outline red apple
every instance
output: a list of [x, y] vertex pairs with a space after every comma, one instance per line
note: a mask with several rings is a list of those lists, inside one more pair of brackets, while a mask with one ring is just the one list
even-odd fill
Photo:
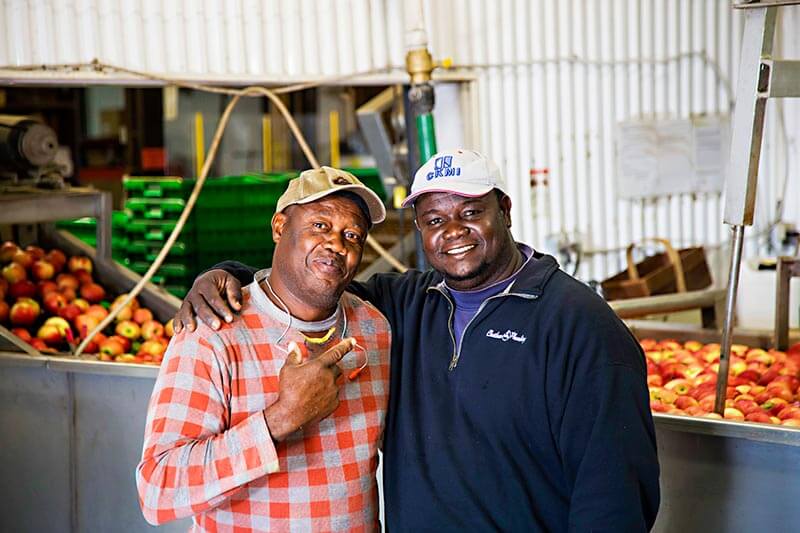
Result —
[[53, 278], [55, 275], [55, 270], [54, 266], [50, 263], [44, 260], [39, 260], [34, 262], [31, 268], [34, 277], [38, 280], [45, 280]]
[[26, 269], [30, 268], [33, 264], [34, 260], [33, 256], [29, 253], [22, 250], [18, 250], [12, 257], [12, 261], [17, 263]]
[[679, 395], [687, 394], [690, 390], [692, 385], [688, 380], [679, 378], [671, 380], [664, 385], [664, 388], [673, 392]]
[[0, 262], [5, 263], [9, 263], [20, 248], [14, 243], [10, 241], [5, 241], [0, 248]]
[[82, 314], [82, 310], [78, 306], [73, 303], [70, 303], [59, 309], [58, 314], [61, 317], [70, 322], [74, 322], [77, 317]]
[[89, 302], [84, 299], [81, 298], [77, 298], [71, 302], [73, 304], [77, 306], [78, 306], [82, 313], [87, 311], [88, 310], [90, 306]]
[[50, 353], [54, 353], [57, 351], [53, 348], [48, 346], [43, 339], [38, 338], [34, 338], [30, 343], [32, 347], [36, 348], [39, 352]]
[[771, 417], [766, 413], [762, 411], [754, 411], [749, 413], [745, 415], [745, 420], [752, 422], [772, 424], [773, 423]]
[[101, 333], [97, 333], [86, 345], [83, 352], [90, 354], [95, 354], [99, 352], [99, 346], [105, 341], [107, 337]]
[[166, 336], [171, 338], [174, 334], [173, 319], [171, 318], [172, 319], [168, 320], [165, 326], [165, 332]]
[[100, 285], [92, 282], [85, 284], [80, 287], [80, 293], [81, 297], [91, 303], [97, 303], [101, 301], [105, 298], [106, 293], [104, 288]]
[[10, 331], [25, 342], [30, 343], [33, 338], [28, 330], [24, 328], [14, 328]]
[[146, 322], [153, 320], [153, 314], [149, 309], [145, 308], [139, 308], [134, 311], [132, 318], [133, 321], [140, 325], [142, 325]]
[[28, 298], [19, 298], [12, 307], [9, 316], [12, 324], [22, 326], [29, 326], [33, 324], [38, 317], [41, 311], [39, 305], [35, 300]]
[[78, 332], [79, 338], [85, 338], [91, 330], [92, 330], [100, 323], [101, 319], [94, 315], [86, 314], [81, 314], [75, 318], [74, 324]]
[[[647, 376], [647, 383], [648, 387], [661, 387], [663, 384], [663, 380], [661, 376], [657, 374], [652, 374]], [[171, 325], [171, 322], [167, 324]], [[172, 335], [167, 335], [170, 336]]]
[[37, 292], [40, 298], [44, 298], [44, 296], [50, 292], [54, 292], [58, 290], [58, 286], [54, 281], [50, 280], [45, 280], [37, 282]]
[[800, 419], [800, 407], [792, 406], [790, 405], [783, 408], [777, 415], [778, 419], [784, 420], [790, 418]]
[[675, 401], [675, 405], [677, 408], [685, 410], [693, 406], [699, 406], [698, 401], [688, 395], [683, 395], [678, 397]]
[[8, 304], [4, 300], [0, 300], [0, 323], [3, 323], [7, 321], [9, 314], [10, 308]]
[[78, 270], [73, 273], [78, 280], [81, 285], [87, 284], [89, 283], [93, 283], [93, 279], [91, 273], [85, 270]]
[[[118, 313], [116, 317], [117, 321], [131, 320], [133, 316], [134, 311], [138, 308], [138, 304], [135, 304], [135, 299], [130, 302]], [[128, 295], [124, 294], [116, 298], [110, 307], [111, 311], [115, 311], [120, 305], [124, 299]]]
[[77, 278], [73, 274], [61, 273], [56, 278], [56, 282], [59, 290], [63, 290], [68, 287], [74, 290], [78, 289], [80, 284]]
[[10, 285], [8, 293], [13, 299], [24, 298], [22, 297], [31, 298], [36, 297], [37, 290], [36, 285], [30, 280], [25, 279], [13, 283]]
[[69, 258], [67, 265], [69, 271], [74, 273], [79, 270], [83, 270], [89, 273], [91, 273], [93, 269], [92, 261], [89, 257], [83, 256], [73, 256]]
[[25, 269], [20, 263], [12, 262], [5, 266], [2, 271], [2, 274], [5, 280], [12, 284], [18, 281], [27, 279], [27, 273]]
[[85, 313], [94, 316], [98, 318], [98, 321], [102, 321], [109, 314], [107, 310], [101, 305], [96, 304], [89, 306]]
[[76, 299], [77, 297], [76, 291], [74, 289], [67, 287], [60, 291], [60, 292], [68, 302], [70, 302]]
[[703, 344], [697, 341], [693, 341], [691, 340], [684, 343], [684, 349], [685, 349], [692, 352], [696, 352], [703, 348]]
[[778, 413], [788, 406], [788, 402], [781, 398], [772, 398], [761, 404], [761, 409], [773, 416], [777, 416]]
[[141, 329], [138, 324], [137, 324], [131, 320], [124, 320], [117, 323], [115, 330], [117, 334], [132, 340], [139, 338], [141, 334]]
[[60, 250], [56, 249], [52, 249], [46, 254], [45, 259], [53, 265], [57, 272], [62, 271], [67, 262], [67, 258], [65, 254]]
[[24, 250], [31, 255], [35, 260], [42, 260], [45, 256], [45, 250], [40, 247], [33, 245], [28, 245]]
[[116, 339], [122, 344], [123, 348], [123, 352], [128, 352], [130, 349], [132, 344], [131, 339], [128, 338], [120, 335], [113, 335], [108, 338], [111, 339]]
[[761, 408], [758, 403], [751, 399], [737, 399], [734, 403], [734, 407], [746, 415], [753, 412], [764, 412]]
[[160, 342], [152, 340], [148, 340], [143, 342], [138, 352], [139, 355], [150, 355], [155, 360], [161, 360], [166, 349]]
[[154, 320], [148, 320], [141, 325], [141, 335], [145, 340], [149, 340], [156, 337], [161, 337], [165, 334], [164, 327], [158, 322]]
[[58, 316], [59, 311], [68, 304], [68, 302], [64, 295], [59, 292], [50, 292], [44, 297], [43, 302], [44, 307], [51, 313]]
[[124, 346], [117, 336], [113, 336], [104, 340], [99, 346], [99, 350], [101, 354], [105, 354], [113, 357], [124, 353]]

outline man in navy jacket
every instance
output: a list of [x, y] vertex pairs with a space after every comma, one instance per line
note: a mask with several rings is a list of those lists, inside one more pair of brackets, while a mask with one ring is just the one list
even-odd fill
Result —
[[[505, 182], [494, 162], [468, 149], [436, 154], [416, 174], [406, 205], [412, 205], [431, 271], [376, 275], [364, 284], [353, 283], [348, 290], [374, 304], [390, 321], [393, 336], [390, 400], [384, 436], [384, 490], [386, 525], [389, 531], [647, 531], [653, 526], [659, 504], [659, 471], [653, 422], [650, 414], [644, 357], [635, 338], [598, 295], [559, 269], [555, 260], [512, 240], [509, 197], [505, 193]], [[253, 269], [230, 261], [199, 277], [176, 318], [176, 328], [193, 327], [195, 314], [212, 325], [238, 305], [240, 283], [252, 281]]]

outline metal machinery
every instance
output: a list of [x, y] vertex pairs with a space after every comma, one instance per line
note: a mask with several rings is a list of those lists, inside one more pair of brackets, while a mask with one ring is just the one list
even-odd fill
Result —
[[58, 147], [58, 141], [55, 132], [48, 126], [37, 121], [31, 117], [10, 115], [0, 115], [0, 183], [33, 184], [55, 188], [63, 187], [63, 179], [58, 165], [54, 163]]

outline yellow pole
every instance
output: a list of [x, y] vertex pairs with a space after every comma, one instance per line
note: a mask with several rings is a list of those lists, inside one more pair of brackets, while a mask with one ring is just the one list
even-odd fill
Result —
[[340, 153], [339, 118], [339, 112], [333, 109], [329, 114], [329, 129], [331, 162], [331, 166], [338, 169], [340, 165]]
[[204, 129], [203, 116], [201, 112], [196, 112], [194, 116], [194, 128], [195, 150], [195, 176], [199, 175], [200, 171], [203, 167], [205, 160]]
[[271, 120], [268, 114], [264, 114], [262, 117], [262, 160], [263, 172], [266, 173], [273, 171], [272, 144], [272, 133]]

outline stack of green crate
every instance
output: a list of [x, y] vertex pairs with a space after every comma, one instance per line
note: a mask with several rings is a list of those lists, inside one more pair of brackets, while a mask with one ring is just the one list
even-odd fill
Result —
[[[196, 274], [225, 259], [237, 260], [256, 266], [270, 266], [273, 249], [269, 222], [274, 212], [277, 200], [284, 191], [290, 179], [297, 174], [254, 174], [208, 179], [189, 219], [178, 240], [154, 279], [178, 297], [184, 296]], [[147, 270], [175, 226], [194, 185], [194, 180], [178, 178], [128, 177], [123, 181], [128, 198], [126, 206], [132, 214], [132, 219], [128, 226], [130, 267], [140, 273]]]
[[[129, 212], [124, 211], [114, 211], [112, 214], [112, 258], [116, 261], [122, 264], [126, 264], [127, 258], [127, 250], [129, 243], [126, 228], [130, 218]], [[57, 222], [56, 227], [67, 231], [75, 235], [78, 239], [92, 247], [96, 247], [97, 243], [96, 234], [96, 219], [92, 217], [86, 217], [78, 219]]]

